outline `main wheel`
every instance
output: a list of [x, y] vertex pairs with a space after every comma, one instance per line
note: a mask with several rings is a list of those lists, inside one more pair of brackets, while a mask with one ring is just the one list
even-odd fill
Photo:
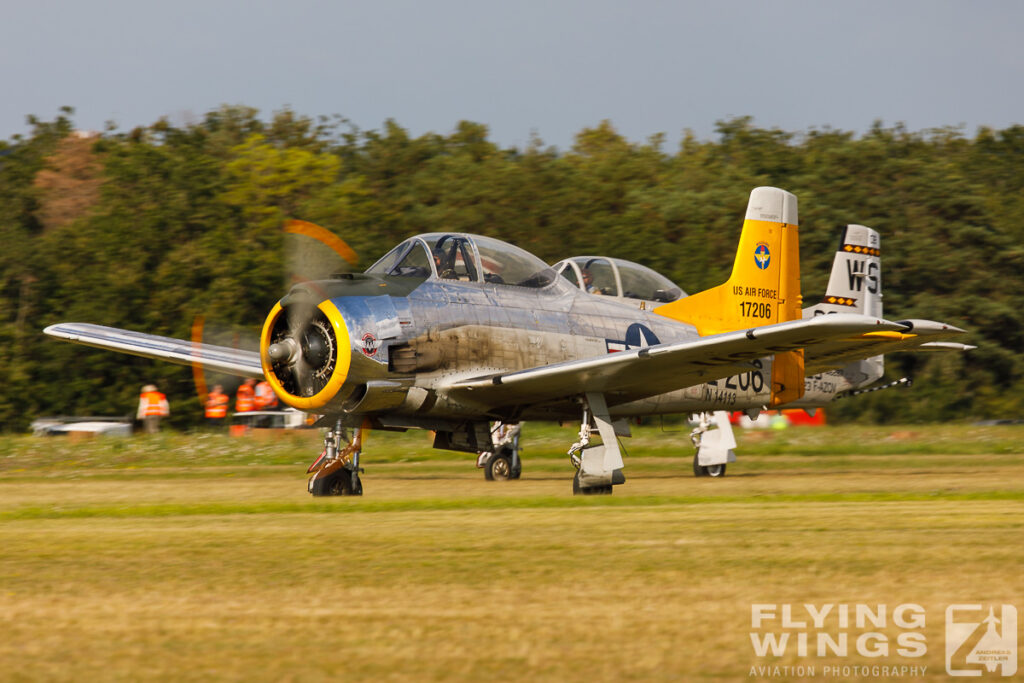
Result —
[[513, 478], [511, 462], [510, 458], [506, 454], [494, 454], [489, 460], [485, 468], [485, 477], [489, 480], [502, 481], [506, 481]]
[[723, 477], [726, 472], [726, 465], [724, 463], [706, 466], [699, 465], [698, 455], [694, 455], [693, 465], [694, 475], [697, 477], [709, 476], [710, 477]]
[[573, 495], [611, 495], [613, 492], [613, 485], [590, 487], [581, 487], [579, 480], [579, 474], [578, 472], [574, 475], [573, 482]]

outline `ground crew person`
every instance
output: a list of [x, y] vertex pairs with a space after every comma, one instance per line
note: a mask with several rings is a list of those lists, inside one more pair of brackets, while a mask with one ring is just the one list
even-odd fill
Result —
[[227, 415], [229, 400], [228, 396], [224, 393], [221, 385], [215, 385], [209, 394], [205, 406], [205, 417], [208, 425], [218, 427], [224, 424]]
[[236, 400], [235, 411], [239, 413], [244, 412], [250, 412], [255, 410], [255, 392], [254, 390], [255, 380], [251, 378], [247, 378], [244, 382], [238, 389], [236, 395]]
[[256, 410], [269, 410], [278, 407], [278, 399], [271, 386], [266, 380], [264, 380], [255, 385], [255, 404]]
[[140, 396], [137, 418], [143, 422], [146, 433], [153, 434], [159, 432], [161, 418], [169, 416], [169, 405], [166, 397], [155, 385], [149, 384], [143, 387]]

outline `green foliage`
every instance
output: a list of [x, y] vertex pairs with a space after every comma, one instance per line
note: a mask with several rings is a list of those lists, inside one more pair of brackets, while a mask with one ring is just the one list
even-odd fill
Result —
[[[87, 321], [187, 338], [195, 315], [256, 331], [282, 288], [282, 221], [296, 217], [322, 224], [352, 244], [366, 267], [401, 239], [418, 232], [456, 230], [492, 235], [518, 244], [549, 261], [583, 253], [616, 255], [650, 265], [692, 293], [719, 283], [729, 274], [747, 196], [755, 185], [777, 185], [796, 193], [800, 201], [803, 290], [807, 305], [824, 292], [839, 226], [855, 221], [882, 232], [887, 316], [940, 319], [969, 329], [977, 350], [969, 354], [894, 356], [887, 365], [891, 377], [914, 376], [913, 390], [882, 392], [837, 404], [833, 416], [839, 420], [928, 421], [972, 417], [1016, 417], [1024, 406], [1024, 315], [1014, 301], [1024, 263], [1024, 127], [980, 131], [971, 139], [954, 128], [917, 132], [877, 124], [864, 136], [828, 129], [798, 133], [758, 128], [748, 116], [718, 123], [716, 140], [702, 141], [688, 133], [675, 153], [666, 151], [661, 135], [638, 144], [626, 139], [607, 121], [579, 133], [571, 149], [561, 153], [535, 138], [523, 149], [504, 149], [488, 139], [487, 126], [462, 120], [450, 134], [413, 137], [393, 120], [378, 131], [359, 131], [339, 117], [311, 119], [285, 109], [265, 122], [253, 108], [225, 105], [196, 123], [176, 127], [165, 120], [125, 133], [109, 131], [91, 142], [91, 153], [76, 145], [76, 164], [60, 160], [61, 142], [73, 132], [70, 108], [50, 123], [32, 118], [33, 134], [0, 143], [0, 382], [0, 426], [17, 431], [41, 413], [131, 413], [141, 384], [156, 381], [171, 397], [174, 424], [194, 424], [200, 416], [189, 369], [65, 345], [41, 337], [43, 326], [65, 320]], [[78, 217], [68, 220], [68, 203], [53, 207], [54, 194], [67, 187], [83, 188], [75, 201], [86, 203]]]

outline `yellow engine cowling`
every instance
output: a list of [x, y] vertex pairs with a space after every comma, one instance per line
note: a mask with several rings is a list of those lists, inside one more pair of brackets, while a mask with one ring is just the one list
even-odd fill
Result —
[[288, 302], [276, 304], [267, 317], [261, 334], [260, 353], [262, 367], [267, 380], [280, 399], [289, 406], [308, 412], [320, 411], [333, 401], [342, 397], [351, 362], [351, 346], [349, 333], [342, 314], [329, 299], [316, 305], [306, 302]]

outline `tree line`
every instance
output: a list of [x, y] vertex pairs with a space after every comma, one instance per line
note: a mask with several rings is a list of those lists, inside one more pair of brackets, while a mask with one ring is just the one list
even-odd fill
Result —
[[41, 334], [42, 327], [60, 321], [92, 322], [188, 339], [195, 316], [254, 334], [285, 287], [282, 222], [293, 217], [321, 224], [349, 242], [367, 267], [400, 240], [423, 231], [462, 231], [495, 236], [525, 248], [550, 262], [581, 253], [614, 255], [648, 265], [694, 293], [728, 277], [749, 191], [768, 184], [796, 193], [800, 202], [801, 266], [805, 306], [818, 300], [824, 292], [841, 225], [859, 222], [881, 231], [886, 317], [936, 319], [967, 328], [977, 349], [967, 354], [905, 354], [889, 357], [887, 377], [912, 376], [914, 389], [884, 391], [836, 403], [832, 416], [839, 420], [908, 421], [1018, 417], [1024, 400], [1023, 313], [1016, 301], [1024, 265], [1024, 127], [978, 130], [972, 138], [955, 128], [914, 131], [877, 124], [863, 134], [825, 128], [795, 133], [756, 126], [748, 116], [719, 122], [712, 141], [688, 135], [671, 151], [660, 134], [641, 142], [626, 140], [608, 121], [579, 132], [571, 149], [561, 151], [533, 138], [524, 148], [505, 148], [488, 139], [487, 126], [462, 120], [449, 135], [430, 133], [416, 137], [392, 120], [378, 130], [361, 130], [340, 117], [307, 117], [285, 109], [264, 120], [255, 109], [237, 106], [210, 111], [200, 121], [174, 126], [164, 118], [146, 127], [84, 135], [74, 130], [72, 109], [65, 108], [51, 121], [30, 117], [31, 133], [0, 142], [0, 426], [21, 431], [35, 416], [59, 414], [123, 414], [133, 411], [141, 384], [156, 382], [169, 396], [176, 425], [195, 425], [202, 417], [190, 369], [56, 342]]

